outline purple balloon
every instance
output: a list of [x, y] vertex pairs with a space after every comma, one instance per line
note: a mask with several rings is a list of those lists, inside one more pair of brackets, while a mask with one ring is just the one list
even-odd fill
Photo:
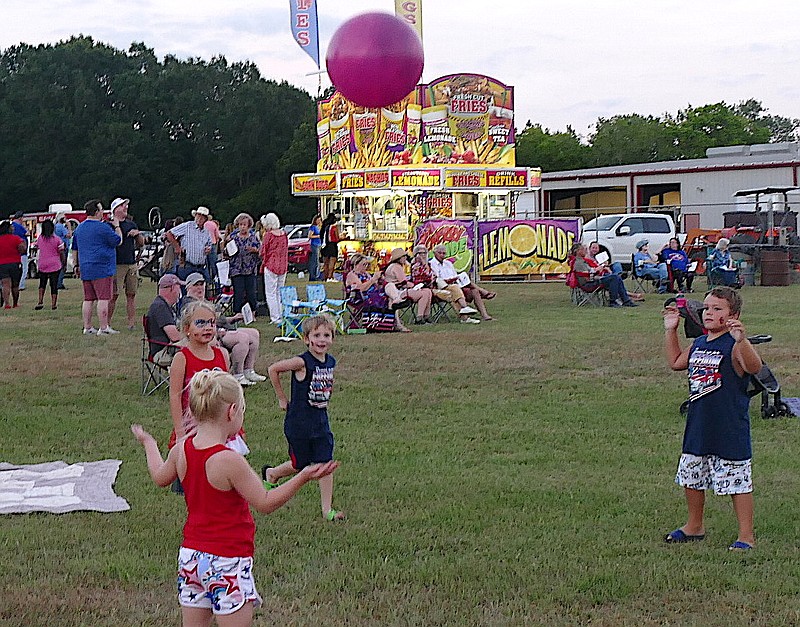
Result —
[[423, 47], [420, 39], [412, 27], [400, 18], [387, 13], [371, 12], [353, 17], [340, 26], [331, 39], [326, 56], [326, 64], [329, 76], [333, 84], [344, 97], [360, 106], [374, 108], [385, 107], [400, 101], [413, 91], [422, 74], [424, 63]]

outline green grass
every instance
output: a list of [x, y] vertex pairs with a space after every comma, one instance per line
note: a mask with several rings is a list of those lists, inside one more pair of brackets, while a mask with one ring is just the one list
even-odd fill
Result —
[[[318, 489], [311, 485], [286, 507], [270, 516], [257, 516], [256, 583], [266, 603], [255, 623], [301, 625], [787, 625], [800, 623], [800, 572], [798, 484], [800, 429], [797, 419], [761, 420], [754, 402], [753, 429], [758, 549], [749, 555], [730, 555], [725, 549], [737, 533], [729, 499], [709, 497], [706, 541], [689, 546], [664, 546], [662, 536], [685, 520], [682, 492], [673, 482], [684, 426], [677, 409], [686, 392], [685, 374], [668, 371], [662, 353], [661, 299], [652, 294], [641, 308], [627, 310], [573, 308], [564, 285], [501, 284], [490, 306], [498, 321], [479, 325], [442, 324], [402, 334], [339, 337], [332, 352], [340, 362], [330, 414], [341, 466], [337, 474], [334, 504], [348, 512], [347, 523], [333, 525], [320, 520]], [[100, 339], [80, 335], [78, 282], [69, 281], [57, 312], [32, 312], [33, 290], [23, 291], [23, 307], [0, 317], [3, 461], [26, 464], [60, 459], [70, 463], [108, 458], [123, 459], [115, 490], [131, 504], [130, 512], [16, 515], [0, 517], [0, 558], [5, 569], [0, 621], [3, 625], [177, 625], [179, 612], [174, 596], [175, 561], [185, 512], [182, 500], [150, 483], [142, 452], [127, 429], [131, 422], [141, 422], [165, 444], [170, 423], [165, 392], [148, 399], [139, 396], [140, 346], [138, 331]], [[749, 332], [771, 332], [776, 341], [759, 348], [790, 396], [800, 396], [800, 328], [797, 319], [800, 285], [783, 288], [744, 288], [744, 322]], [[246, 426], [253, 467], [285, 459], [282, 419], [269, 385], [248, 388]], [[274, 331], [258, 321], [264, 338], [258, 368], [300, 351], [299, 344], [271, 344]], [[138, 300], [144, 309], [154, 293], [148, 282]]]

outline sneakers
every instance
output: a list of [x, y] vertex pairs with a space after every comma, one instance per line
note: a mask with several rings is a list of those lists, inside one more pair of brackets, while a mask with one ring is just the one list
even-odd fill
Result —
[[264, 376], [257, 373], [252, 369], [244, 370], [244, 377], [249, 381], [255, 383], [267, 381], [267, 377]]
[[234, 377], [238, 383], [239, 382], [243, 387], [246, 386], [250, 386], [255, 385], [255, 382], [254, 382], [250, 380], [243, 374], [237, 374], [239, 375], [234, 375]]
[[471, 307], [468, 306], [461, 308], [458, 313], [462, 315], [473, 314], [478, 313], [478, 311]]
[[335, 279], [331, 278], [329, 279], [327, 279], [326, 282], [331, 283], [335, 283], [340, 282]]
[[86, 335], [97, 335], [98, 331], [93, 327], [86, 329], [85, 327], [83, 330], [83, 334]]
[[463, 318], [462, 317], [461, 322], [462, 323], [480, 324], [480, 320], [473, 318]]
[[108, 325], [107, 327], [100, 329], [96, 332], [98, 336], [103, 335], [110, 335], [119, 334], [120, 332], [114, 329], [109, 326]]
[[623, 303], [623, 307], [638, 307], [638, 304], [632, 301], [633, 300], [628, 300], [624, 302]]

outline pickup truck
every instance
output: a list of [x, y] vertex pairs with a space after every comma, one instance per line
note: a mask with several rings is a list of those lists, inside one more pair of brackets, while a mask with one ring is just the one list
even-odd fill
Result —
[[608, 214], [599, 216], [583, 225], [581, 242], [587, 245], [597, 240], [601, 249], [609, 254], [611, 262], [618, 262], [627, 267], [630, 266], [632, 255], [637, 252], [636, 243], [643, 239], [649, 240], [649, 250], [657, 254], [676, 234], [675, 224], [671, 215], [656, 213], [637, 213], [633, 214]]

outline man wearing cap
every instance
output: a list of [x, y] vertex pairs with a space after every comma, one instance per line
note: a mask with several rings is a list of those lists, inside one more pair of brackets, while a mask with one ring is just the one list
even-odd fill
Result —
[[658, 283], [657, 289], [658, 293], [666, 293], [668, 282], [668, 271], [667, 266], [664, 262], [659, 262], [658, 257], [651, 254], [648, 247], [649, 243], [648, 239], [642, 239], [636, 243], [637, 253], [634, 254], [634, 271], [636, 275], [642, 278], [650, 279]]
[[149, 345], [149, 353], [154, 363], [167, 368], [171, 363], [177, 348], [165, 345], [177, 343], [181, 338], [177, 325], [176, 306], [181, 295], [181, 286], [183, 282], [174, 274], [164, 274], [158, 282], [158, 293], [148, 310], [147, 314], [150, 344]]
[[[113, 215], [110, 222], [103, 222], [103, 208], [100, 200], [92, 199], [83, 206], [87, 217], [75, 230], [72, 243], [74, 266], [76, 273], [82, 280], [84, 297], [82, 309], [84, 335], [109, 335], [119, 333], [109, 326], [109, 306], [113, 291], [114, 276], [116, 271], [116, 249], [123, 239], [119, 221]], [[92, 319], [95, 302], [99, 321], [99, 329], [95, 329], [92, 324]]]
[[212, 242], [210, 234], [204, 227], [207, 220], [211, 219], [210, 210], [206, 207], [200, 206], [192, 212], [194, 220], [181, 223], [168, 231], [165, 236], [168, 242], [174, 247], [177, 259], [183, 259], [178, 264], [177, 273], [180, 279], [184, 279], [193, 272], [199, 272], [209, 281], [209, 276], [206, 265], [208, 255], [212, 247]]
[[[19, 211], [11, 216], [12, 220], [11, 224], [12, 230], [12, 234], [16, 235], [22, 239], [28, 244], [28, 231], [22, 222], [22, 218], [24, 215], [24, 211]], [[22, 272], [19, 283], [19, 290], [26, 290], [26, 279], [28, 275], [28, 254], [26, 251], [21, 257], [21, 268]]]
[[136, 326], [136, 314], [135, 299], [139, 281], [137, 252], [144, 244], [144, 238], [135, 222], [131, 220], [128, 214], [129, 199], [115, 198], [111, 204], [112, 216], [119, 221], [122, 237], [122, 241], [116, 250], [116, 271], [111, 302], [109, 309], [109, 324], [113, 316], [120, 291], [124, 290], [126, 298], [127, 328], [131, 330]]

